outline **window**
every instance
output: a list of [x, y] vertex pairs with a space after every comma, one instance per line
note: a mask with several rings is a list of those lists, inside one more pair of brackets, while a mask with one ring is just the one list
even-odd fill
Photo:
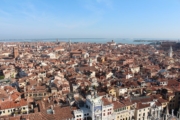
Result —
[[105, 116], [105, 113], [103, 113], [103, 116]]
[[141, 114], [138, 115], [141, 116]]
[[145, 113], [143, 113], [143, 116], [145, 116]]

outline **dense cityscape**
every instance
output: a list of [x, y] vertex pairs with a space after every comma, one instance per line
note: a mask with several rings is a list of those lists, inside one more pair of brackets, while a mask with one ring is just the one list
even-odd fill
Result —
[[138, 45], [117, 43], [113, 40], [106, 43], [101, 43], [65, 42], [1, 42], [0, 47], [0, 120], [180, 120], [180, 74], [180, 43], [167, 41], [159, 44], [136, 44]]

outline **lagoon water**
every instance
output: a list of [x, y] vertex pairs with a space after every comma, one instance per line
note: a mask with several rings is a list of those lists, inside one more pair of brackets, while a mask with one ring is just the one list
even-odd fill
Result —
[[0, 42], [57, 42], [57, 40], [60, 42], [64, 41], [65, 42], [69, 42], [67, 41], [71, 40], [71, 42], [79, 42], [94, 43], [104, 43], [111, 42], [112, 40], [117, 43], [130, 44], [148, 44], [148, 42], [134, 42], [134, 39], [122, 38], [51, 38], [49, 39], [11, 39], [1, 40]]

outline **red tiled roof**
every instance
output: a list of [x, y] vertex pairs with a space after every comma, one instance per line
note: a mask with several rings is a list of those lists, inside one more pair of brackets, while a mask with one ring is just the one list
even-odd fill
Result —
[[6, 109], [19, 107], [28, 105], [27, 101], [25, 99], [21, 99], [19, 102], [9, 101], [10, 100], [6, 101], [2, 101], [0, 105], [0, 108], [1, 110]]

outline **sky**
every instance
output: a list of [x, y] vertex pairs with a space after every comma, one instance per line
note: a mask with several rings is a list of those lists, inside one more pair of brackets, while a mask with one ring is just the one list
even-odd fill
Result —
[[165, 38], [180, 39], [180, 0], [0, 0], [0, 39], [20, 39], [43, 38], [156, 38], [160, 39]]

